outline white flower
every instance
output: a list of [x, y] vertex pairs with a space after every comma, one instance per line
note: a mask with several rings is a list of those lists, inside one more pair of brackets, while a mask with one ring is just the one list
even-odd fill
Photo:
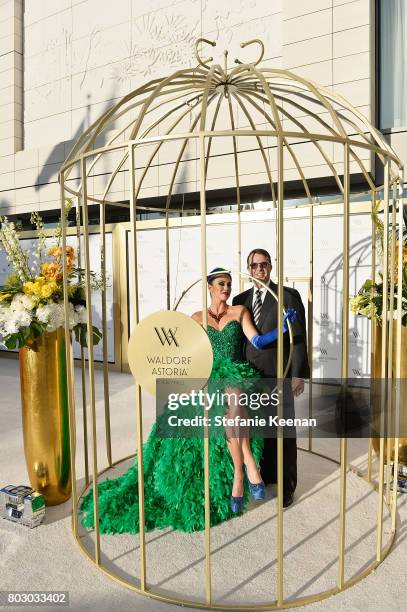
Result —
[[75, 311], [77, 316], [77, 323], [87, 324], [87, 311], [86, 307], [82, 305], [79, 305], [75, 307]]
[[10, 308], [9, 308], [6, 315], [3, 311], [0, 316], [0, 333], [3, 335], [13, 334], [18, 332], [21, 328], [28, 327], [32, 321], [32, 317], [31, 313], [25, 310], [18, 311], [14, 311]]
[[32, 320], [32, 313], [26, 310], [22, 310], [22, 311], [15, 312], [15, 318], [20, 327], [25, 327], [30, 325]]
[[69, 310], [69, 329], [72, 330], [74, 326], [75, 327], [78, 322], [76, 312], [75, 312], [73, 304], [69, 302], [68, 306]]
[[[65, 318], [64, 303], [51, 303], [44, 306], [38, 307], [36, 314], [38, 321], [46, 325], [46, 331], [50, 332], [55, 330], [59, 327], [64, 326]], [[68, 307], [69, 313], [69, 329], [71, 330], [80, 322], [79, 317], [80, 313], [77, 312], [72, 303], [69, 303]]]
[[47, 323], [50, 315], [50, 305], [46, 305], [48, 306], [42, 306], [37, 309], [36, 314], [38, 320], [42, 323]]
[[11, 307], [14, 311], [31, 310], [35, 307], [35, 303], [33, 299], [29, 296], [22, 293], [17, 293], [13, 298], [11, 303]]
[[19, 330], [18, 323], [15, 319], [11, 318], [10, 318], [4, 323], [3, 328], [3, 334], [5, 335], [17, 333]]
[[46, 331], [51, 332], [64, 325], [64, 308], [63, 304], [52, 303], [45, 306], [38, 308], [36, 314], [38, 320], [42, 323], [46, 325]]
[[5, 306], [5, 305], [0, 304], [0, 324], [4, 321], [9, 317], [9, 305]]

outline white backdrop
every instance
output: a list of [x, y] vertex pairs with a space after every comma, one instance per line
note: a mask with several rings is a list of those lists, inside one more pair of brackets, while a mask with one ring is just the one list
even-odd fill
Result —
[[[342, 217], [338, 216], [315, 217], [314, 224], [313, 352], [313, 374], [315, 378], [340, 377], [341, 362], [342, 248]], [[138, 259], [140, 318], [167, 307], [165, 257], [165, 232], [162, 228], [138, 231]], [[170, 303], [172, 308], [186, 288], [200, 277], [201, 253], [199, 226], [170, 228]], [[357, 214], [350, 217], [350, 296], [354, 295], [371, 272], [371, 214]], [[219, 222], [207, 225], [208, 270], [220, 265], [233, 271], [233, 295], [239, 292], [239, 284], [236, 223]], [[309, 277], [309, 219], [287, 219], [285, 223], [285, 277]], [[370, 321], [350, 313], [349, 347], [349, 377], [370, 376]], [[276, 273], [275, 260], [275, 221], [269, 211], [265, 220], [264, 213], [255, 213], [256, 220], [242, 222], [242, 271], [246, 272], [246, 254], [255, 247], [265, 248], [271, 253], [273, 264], [272, 274]], [[106, 234], [106, 264], [108, 276], [107, 303], [108, 360], [114, 363], [113, 286], [113, 260], [112, 233]], [[178, 310], [189, 314], [201, 309], [201, 284], [197, 283], [182, 299]], [[99, 234], [90, 234], [91, 269], [100, 273]], [[95, 291], [92, 297], [94, 324], [101, 327], [101, 295]], [[292, 283], [301, 294], [307, 316], [308, 285], [306, 281]], [[0, 252], [0, 285], [9, 271], [4, 252]], [[129, 281], [129, 305], [130, 331], [133, 326], [132, 283]], [[95, 359], [102, 360], [102, 343], [95, 347]], [[70, 236], [67, 243], [77, 247], [77, 236]], [[80, 354], [79, 345], [74, 342], [74, 353], [77, 358]], [[33, 241], [24, 239], [23, 248], [28, 248]], [[245, 288], [251, 285], [245, 280]]]
[[[313, 350], [313, 374], [314, 378], [341, 377], [341, 317], [342, 295], [342, 216], [315, 217], [314, 225]], [[152, 312], [166, 307], [165, 252], [165, 231], [152, 229], [139, 231], [138, 247], [140, 302], [140, 317], [143, 318]], [[189, 285], [200, 277], [201, 254], [200, 239], [200, 226], [170, 229], [171, 307]], [[357, 214], [350, 217], [350, 296], [354, 295], [371, 272], [371, 223], [370, 214]], [[239, 286], [236, 223], [221, 223], [207, 226], [208, 271], [217, 266], [233, 269], [233, 295], [238, 294]], [[287, 219], [285, 223], [285, 277], [309, 277], [309, 219]], [[350, 313], [349, 350], [349, 377], [370, 376], [370, 321]], [[274, 262], [275, 248], [275, 222], [268, 212], [269, 218], [242, 223], [242, 271], [246, 271], [246, 257], [249, 251], [256, 247], [267, 249], [271, 254], [273, 262], [272, 274], [277, 272]], [[178, 309], [188, 314], [201, 309], [201, 286], [199, 282], [182, 300]], [[309, 326], [307, 312], [308, 288], [307, 281], [290, 282], [301, 294]], [[130, 307], [130, 331], [132, 328], [132, 308]], [[130, 293], [130, 306], [133, 301]], [[245, 287], [251, 286], [246, 282]]]

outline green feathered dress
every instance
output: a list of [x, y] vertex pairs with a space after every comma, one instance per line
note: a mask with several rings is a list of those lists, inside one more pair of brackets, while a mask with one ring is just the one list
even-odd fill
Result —
[[[202, 437], [159, 437], [157, 430], [159, 425], [156, 421], [143, 448], [145, 505], [145, 527], [147, 531], [169, 527], [185, 532], [200, 531], [204, 529], [204, 454]], [[138, 479], [137, 461], [121, 476], [98, 484], [100, 532], [104, 534], [127, 533], [138, 533], [139, 527]], [[241, 359], [242, 331], [238, 321], [230, 321], [220, 332], [208, 325], [208, 334], [213, 348], [214, 360], [209, 383], [211, 390], [225, 388], [225, 379], [232, 381], [234, 387], [238, 382], [240, 389], [249, 389], [259, 381], [259, 373], [249, 364]], [[209, 439], [210, 485], [210, 517], [212, 526], [235, 517], [230, 508], [230, 498], [233, 482], [233, 463], [228, 449], [225, 435], [218, 436]], [[83, 514], [81, 520], [83, 527], [94, 528], [93, 495], [91, 491], [83, 498], [80, 509]], [[259, 464], [263, 447], [263, 439], [251, 438], [251, 447], [255, 460]], [[248, 500], [248, 492], [245, 486], [245, 506]]]

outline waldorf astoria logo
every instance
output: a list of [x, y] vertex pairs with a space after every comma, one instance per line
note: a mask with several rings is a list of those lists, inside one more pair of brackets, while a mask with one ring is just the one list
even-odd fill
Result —
[[211, 345], [207, 334], [200, 324], [185, 314], [175, 311], [160, 311], [150, 315], [139, 322], [130, 337], [128, 351], [129, 366], [133, 375], [142, 388], [152, 394], [156, 395], [156, 379], [180, 379], [191, 380], [191, 389], [196, 379], [207, 380], [212, 369], [213, 357]]
[[178, 328], [173, 329], [175, 330], [170, 329], [170, 328], [166, 330], [165, 328], [161, 327], [161, 331], [159, 328], [156, 327], [154, 328], [159, 338], [162, 345], [163, 345], [163, 347], [166, 342], [169, 346], [173, 341], [177, 347], [178, 346], [179, 346], [175, 336], [178, 330]]

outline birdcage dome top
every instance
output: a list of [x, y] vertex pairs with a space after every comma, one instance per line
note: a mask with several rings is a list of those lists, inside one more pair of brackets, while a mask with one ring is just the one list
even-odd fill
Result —
[[[264, 51], [262, 42], [257, 39], [241, 45], [259, 44], [260, 56], [257, 62], [245, 63], [237, 60], [228, 67], [226, 51], [224, 65], [212, 63], [212, 58], [202, 59], [196, 50], [197, 62], [196, 67], [181, 69], [166, 77], [150, 81], [123, 97], [102, 114], [78, 139], [71, 150], [62, 167], [67, 179], [75, 164], [85, 157], [93, 168], [103, 154], [124, 150], [123, 155], [118, 155], [110, 171], [116, 176], [128, 159], [128, 147], [130, 142], [146, 152], [135, 154], [141, 165], [154, 166], [173, 163], [175, 167], [173, 179], [167, 184], [176, 183], [184, 160], [199, 156], [198, 138], [205, 138], [206, 171], [211, 172], [209, 159], [221, 155], [234, 154], [236, 161], [240, 153], [257, 150], [260, 165], [265, 166], [265, 172], [272, 181], [273, 156], [280, 141], [288, 164], [301, 180], [305, 180], [304, 168], [312, 158], [312, 165], [326, 166], [329, 173], [337, 177], [343, 173], [343, 145], [348, 144], [350, 160], [371, 185], [372, 155], [377, 155], [382, 163], [388, 158], [392, 177], [398, 177], [402, 164], [383, 136], [361, 112], [335, 91], [287, 70], [260, 66]], [[197, 45], [203, 43], [215, 44], [205, 39], [198, 39]]]

